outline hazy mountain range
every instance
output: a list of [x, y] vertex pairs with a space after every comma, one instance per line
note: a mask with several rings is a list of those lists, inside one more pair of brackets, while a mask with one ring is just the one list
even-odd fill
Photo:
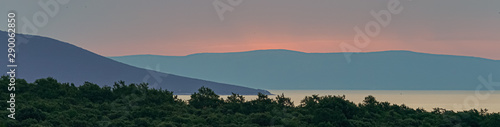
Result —
[[[176, 94], [191, 94], [197, 91], [200, 87], [205, 86], [211, 88], [218, 94], [231, 94], [231, 92], [242, 94], [256, 94], [259, 92], [266, 94], [270, 94], [268, 91], [208, 81], [169, 74], [143, 69], [124, 64], [99, 55], [73, 45], [53, 39], [44, 37], [25, 35], [28, 39], [27, 43], [17, 43], [16, 55], [17, 73], [16, 77], [26, 79], [29, 83], [37, 79], [42, 78], [52, 77], [56, 79], [60, 82], [64, 82], [75, 83], [75, 85], [81, 85], [86, 81], [92, 82], [102, 86], [106, 85], [111, 86], [116, 82], [122, 80], [127, 83], [138, 83], [147, 82], [151, 88], [160, 88], [172, 91]], [[8, 64], [7, 53], [7, 43], [5, 43], [4, 51], [0, 53], [4, 58], [4, 72], [7, 72], [9, 68], [5, 68], [5, 64]], [[0, 40], [7, 40], [7, 33], [4, 31], [0, 31]], [[99, 43], [98, 41], [88, 43]]]
[[154, 68], [159, 66], [159, 71], [168, 73], [225, 83], [242, 85], [248, 87], [270, 89], [345, 89], [368, 90], [474, 90], [482, 83], [478, 80], [479, 76], [488, 77], [491, 73], [494, 79], [500, 79], [500, 61], [475, 57], [430, 54], [407, 51], [390, 51], [359, 53], [355, 53], [351, 56], [352, 62], [347, 63], [343, 53], [307, 53], [285, 50], [260, 50], [244, 52], [224, 53], [204, 53], [182, 56], [135, 55], [131, 56], [111, 57], [110, 58], [130, 65], [142, 68], [149, 67]]

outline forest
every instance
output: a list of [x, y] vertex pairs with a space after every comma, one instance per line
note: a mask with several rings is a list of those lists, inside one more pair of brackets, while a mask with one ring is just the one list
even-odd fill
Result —
[[38, 79], [34, 83], [29, 83], [22, 79], [17, 79], [15, 87], [16, 111], [15, 120], [8, 118], [10, 111], [5, 108], [10, 106], [7, 102], [10, 98], [8, 89], [9, 80], [8, 76], [2, 76], [0, 83], [0, 100], [2, 100], [0, 114], [0, 126], [17, 127], [48, 127], [52, 126], [87, 127], [91, 126], [104, 127], [188, 127], [249, 127], [262, 126], [285, 127], [366, 127], [380, 126], [449, 127], [454, 126], [469, 127], [477, 127], [481, 126], [490, 127], [500, 126], [500, 113], [489, 113], [486, 109], [462, 111], [453, 111], [440, 108], [436, 108], [431, 111], [427, 111], [423, 109], [414, 109], [406, 106], [377, 101], [374, 96], [367, 96], [362, 103], [357, 104], [345, 99], [345, 96], [323, 96], [313, 95], [305, 97], [301, 102], [293, 102], [282, 94], [270, 99], [267, 95], [259, 94], [257, 99], [247, 101], [242, 95], [234, 94], [226, 98], [222, 98], [209, 88], [203, 87], [191, 95], [191, 99], [187, 100], [178, 99], [171, 91], [160, 89], [154, 89], [148, 88], [148, 84], [127, 84], [122, 81], [118, 81], [114, 85], [101, 87], [99, 85], [88, 82], [80, 85], [69, 83], [61, 83], [53, 78]]

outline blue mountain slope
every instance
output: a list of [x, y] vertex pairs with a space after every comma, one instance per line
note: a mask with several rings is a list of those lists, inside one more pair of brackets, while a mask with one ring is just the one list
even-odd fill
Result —
[[168, 56], [140, 55], [116, 57], [110, 57], [118, 61], [138, 67], [154, 66], [159, 65], [162, 72], [233, 84], [240, 84], [244, 86], [269, 89], [352, 89], [375, 90], [475, 90], [481, 83], [478, 79], [479, 75], [486, 77], [493, 73], [493, 79], [500, 79], [500, 61], [473, 57], [429, 54], [406, 51], [391, 51], [360, 53], [352, 54], [352, 63], [347, 63], [343, 53], [306, 53], [284, 50], [259, 50], [255, 51], [230, 53], [204, 53], [185, 56]]
[[[75, 85], [80, 85], [87, 81], [103, 86], [111, 86], [116, 82], [122, 80], [128, 83], [140, 83], [145, 82], [149, 83], [151, 88], [160, 88], [172, 91], [176, 94], [191, 94], [197, 91], [197, 89], [203, 86], [211, 88], [218, 94], [231, 94], [231, 92], [242, 94], [249, 94], [254, 95], [260, 92], [266, 94], [271, 94], [267, 91], [208, 81], [190, 78], [148, 70], [139, 68], [124, 64], [96, 54], [70, 44], [45, 37], [25, 35], [29, 38], [27, 43], [23, 43], [17, 44], [17, 54], [16, 58], [18, 66], [17, 71], [18, 78], [26, 79], [29, 83], [37, 79], [42, 78], [52, 77], [61, 82], [66, 82], [75, 83]], [[0, 40], [7, 40], [6, 32], [0, 30]], [[0, 53], [3, 56], [7, 56], [7, 45], [5, 42], [5, 51]], [[5, 62], [2, 62], [4, 67], [7, 62], [7, 57], [4, 57]], [[7, 67], [1, 70], [7, 71]]]

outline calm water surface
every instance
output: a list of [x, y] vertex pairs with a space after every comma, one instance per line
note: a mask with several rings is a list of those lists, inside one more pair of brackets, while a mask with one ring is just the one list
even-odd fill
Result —
[[[278, 93], [279, 94], [284, 93], [286, 98], [287, 97], [291, 98], [295, 105], [299, 105], [301, 100], [306, 96], [310, 96], [314, 94], [317, 94], [321, 96], [326, 95], [345, 95], [347, 100], [349, 100], [355, 103], [361, 103], [364, 98], [369, 95], [373, 95], [379, 102], [387, 101], [391, 103], [400, 105], [403, 104], [412, 108], [422, 108], [428, 111], [432, 111], [433, 108], [438, 107], [456, 111], [462, 110], [486, 108], [491, 112], [500, 112], [500, 91], [427, 91], [409, 91], [387, 90], [268, 90], [275, 95], [270, 95], [269, 97], [274, 99]], [[257, 99], [257, 95], [247, 95], [244, 99], [249, 100]], [[190, 100], [190, 95], [179, 95], [179, 99]], [[225, 99], [228, 97], [223, 95], [222, 97]]]

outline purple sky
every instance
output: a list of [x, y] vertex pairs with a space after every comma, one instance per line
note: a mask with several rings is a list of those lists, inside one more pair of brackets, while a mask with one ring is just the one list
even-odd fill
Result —
[[[384, 27], [369, 11], [379, 12], [389, 10], [388, 4], [394, 1], [388, 0], [316, 0], [309, 1], [299, 0], [245, 0], [241, 3], [229, 3], [225, 0], [179, 0], [157, 1], [118, 0], [104, 1], [80, 1], [72, 0], [67, 3], [57, 3], [58, 12], [53, 16], [49, 16], [46, 23], [36, 27], [38, 31], [34, 33], [21, 29], [26, 23], [23, 18], [30, 22], [35, 22], [32, 17], [39, 12], [47, 13], [37, 1], [12, 1], [2, 2], [2, 11], [6, 13], [10, 10], [16, 10], [20, 32], [46, 36], [68, 42], [99, 54], [106, 56], [115, 56], [139, 54], [174, 55], [184, 55], [205, 52], [231, 52], [264, 49], [286, 49], [307, 52], [341, 52], [344, 45], [351, 46], [362, 52], [390, 50], [408, 50], [429, 53], [474, 56], [500, 60], [500, 1], [494, 0], [473, 1], [469, 0], [401, 0], [399, 6], [394, 6], [401, 10], [396, 14], [391, 13], [391, 21]], [[354, 29], [356, 26], [365, 31], [365, 24], [374, 22], [381, 27], [377, 35], [369, 37], [369, 43], [355, 44], [357, 34]], [[219, 1], [233, 10], [221, 14], [225, 20], [221, 20], [213, 4]], [[5, 21], [7, 16], [0, 16], [0, 21]], [[2, 25], [0, 29], [5, 30], [6, 26]], [[54, 5], [49, 7], [54, 10]]]

